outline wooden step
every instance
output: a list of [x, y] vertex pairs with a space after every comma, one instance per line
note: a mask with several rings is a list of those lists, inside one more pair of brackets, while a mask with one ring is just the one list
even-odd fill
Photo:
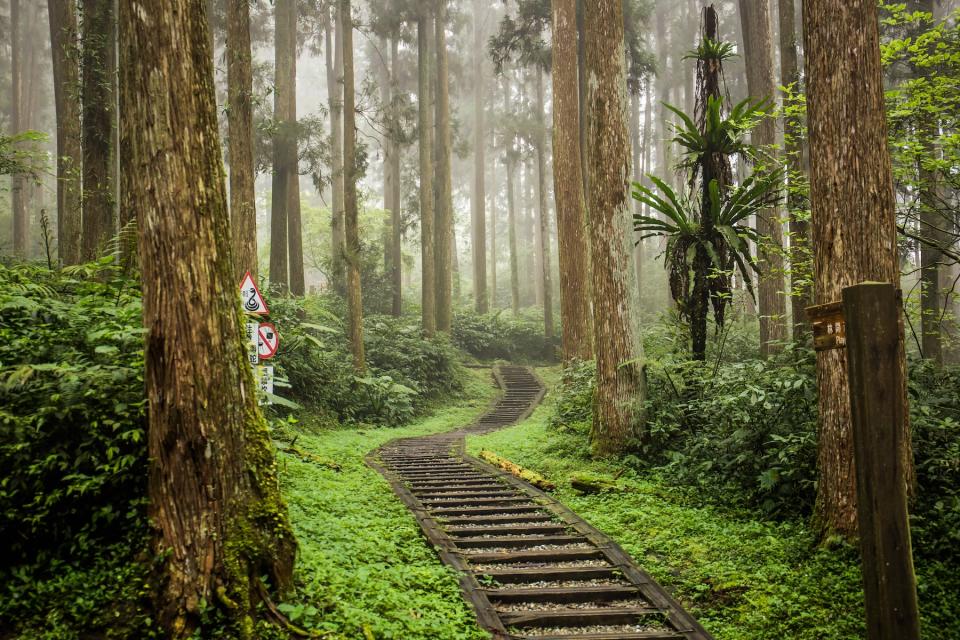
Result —
[[687, 637], [683, 634], [669, 631], [635, 631], [631, 632], [593, 633], [577, 633], [553, 635], [513, 635], [514, 640], [682, 640]]
[[513, 515], [507, 514], [502, 517], [494, 515], [473, 515], [465, 514], [457, 516], [444, 517], [442, 524], [447, 525], [492, 524], [499, 522], [514, 522], [518, 523], [529, 522], [552, 522], [556, 520], [556, 516], [543, 512], [545, 513], [521, 514]]
[[588, 542], [581, 536], [559, 535], [549, 536], [533, 535], [529, 536], [504, 536], [461, 538], [455, 540], [456, 547], [465, 548], [476, 548], [500, 546], [520, 548], [547, 544], [556, 545], [570, 544]]
[[591, 548], [578, 549], [525, 550], [469, 554], [467, 557], [469, 561], [477, 564], [537, 562], [543, 563], [556, 562], [564, 562], [574, 560], [587, 560], [604, 558], [601, 549]]
[[525, 602], [577, 603], [584, 602], [606, 602], [616, 600], [641, 597], [639, 587], [610, 585], [610, 586], [550, 588], [530, 588], [526, 589], [518, 588], [488, 589], [483, 590], [490, 600], [494, 602], [510, 603]]
[[580, 626], [633, 624], [638, 622], [645, 617], [661, 614], [660, 610], [650, 607], [632, 607], [630, 608], [566, 609], [558, 609], [535, 611], [500, 612], [499, 616], [506, 626], [527, 627]]
[[610, 580], [622, 579], [622, 575], [619, 570], [612, 566], [607, 567], [556, 567], [508, 568], [482, 571], [477, 574], [488, 576], [503, 584], [517, 584], [546, 581], [583, 580], [603, 579]]
[[431, 508], [432, 513], [439, 516], [448, 515], [486, 515], [509, 514], [531, 514], [543, 511], [541, 506], [532, 504], [528, 506], [481, 506], [441, 507]]
[[489, 535], [511, 535], [540, 534], [546, 535], [563, 533], [570, 528], [564, 524], [548, 524], [539, 526], [527, 525], [521, 525], [490, 527], [466, 527], [458, 529], [453, 529], [447, 528], [447, 533], [455, 538], [460, 537], [468, 538]]

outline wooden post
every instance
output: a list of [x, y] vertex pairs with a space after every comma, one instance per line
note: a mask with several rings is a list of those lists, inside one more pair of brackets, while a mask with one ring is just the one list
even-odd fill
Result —
[[843, 309], [845, 318], [849, 384], [857, 484], [860, 539], [868, 634], [869, 640], [919, 640], [920, 635], [916, 585], [907, 508], [907, 488], [904, 481], [901, 451], [906, 399], [902, 396], [901, 340], [899, 293], [892, 284], [867, 282], [843, 289]]

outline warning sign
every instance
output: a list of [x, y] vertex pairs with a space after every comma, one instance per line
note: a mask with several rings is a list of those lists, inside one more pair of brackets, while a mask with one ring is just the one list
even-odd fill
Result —
[[276, 354], [279, 347], [279, 336], [274, 325], [267, 323], [260, 323], [258, 331], [258, 355], [260, 359], [265, 360], [272, 358]]
[[245, 275], [241, 283], [240, 288], [241, 301], [245, 312], [254, 315], [265, 315], [269, 314], [269, 310], [249, 270]]
[[249, 364], [252, 366], [259, 364], [259, 329], [261, 325], [256, 322], [245, 322], [246, 348]]

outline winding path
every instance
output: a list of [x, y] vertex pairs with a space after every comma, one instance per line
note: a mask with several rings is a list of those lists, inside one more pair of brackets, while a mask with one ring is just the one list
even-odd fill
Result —
[[546, 392], [538, 378], [526, 367], [501, 366], [494, 369], [494, 378], [503, 392], [491, 409], [472, 424], [448, 433], [392, 441], [368, 456], [367, 463], [381, 472], [414, 515], [443, 562], [461, 572], [460, 587], [476, 612], [479, 624], [499, 640], [632, 640], [711, 640], [711, 636], [667, 592], [648, 575], [618, 545], [545, 492], [464, 453], [464, 436], [494, 431], [527, 418]]

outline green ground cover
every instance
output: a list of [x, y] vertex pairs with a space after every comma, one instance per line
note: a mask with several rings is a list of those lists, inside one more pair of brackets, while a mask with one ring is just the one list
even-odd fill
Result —
[[[795, 640], [850, 640], [864, 636], [859, 570], [854, 549], [842, 545], [830, 548], [816, 548], [812, 532], [799, 522], [777, 523], [751, 519], [749, 514], [703, 504], [696, 494], [625, 467], [616, 461], [592, 461], [582, 438], [547, 427], [555, 402], [552, 392], [529, 420], [516, 427], [468, 439], [468, 450], [474, 454], [485, 447], [558, 483], [556, 497], [623, 546], [657, 580], [668, 589], [720, 640], [766, 640], [786, 637]], [[568, 478], [575, 473], [611, 478], [621, 472], [617, 481], [623, 491], [583, 496], [569, 488]], [[540, 374], [551, 387], [560, 379], [558, 369], [541, 369]]]
[[312, 430], [309, 420], [295, 427], [297, 448], [341, 465], [341, 472], [288, 454], [280, 454], [283, 488], [301, 549], [297, 568], [298, 602], [282, 606], [297, 624], [333, 634], [331, 638], [394, 640], [478, 640], [489, 636], [477, 628], [474, 614], [460, 594], [455, 572], [443, 566], [422, 536], [416, 522], [379, 473], [364, 464], [364, 455], [389, 440], [446, 431], [468, 423], [485, 410], [496, 393], [487, 369], [470, 370], [465, 390], [449, 405], [407, 427], [392, 429], [361, 428]]

